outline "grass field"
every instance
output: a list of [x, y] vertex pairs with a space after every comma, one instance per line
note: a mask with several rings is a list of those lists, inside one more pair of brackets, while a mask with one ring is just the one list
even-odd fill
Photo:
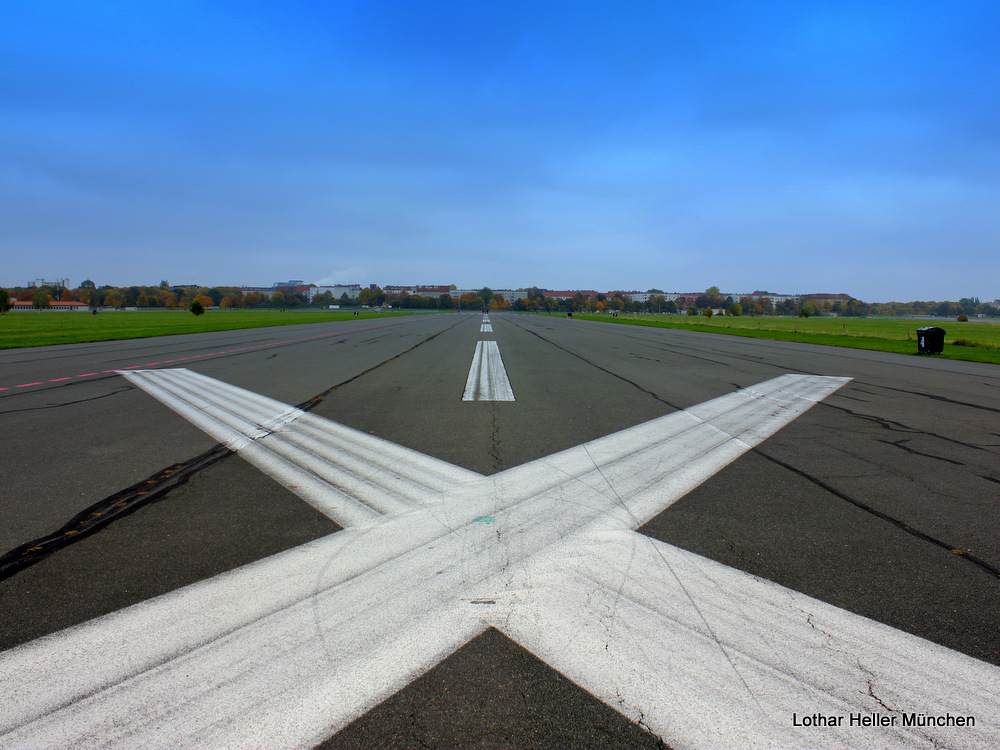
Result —
[[157, 336], [218, 331], [403, 315], [413, 314], [408, 311], [375, 313], [364, 311], [357, 317], [349, 310], [329, 310], [313, 309], [284, 311], [268, 309], [264, 310], [209, 310], [199, 317], [186, 310], [168, 311], [105, 311], [95, 315], [82, 312], [52, 311], [12, 311], [0, 317], [0, 349], [153, 337]]
[[[916, 328], [935, 324], [946, 330], [944, 358], [1000, 364], [1000, 323], [981, 321], [966, 322], [857, 318], [714, 317], [665, 315], [611, 316], [577, 314], [577, 318], [625, 324], [663, 327], [910, 354], [916, 354]], [[168, 335], [414, 314], [409, 311], [375, 313], [364, 311], [356, 318], [351, 310], [211, 310], [197, 317], [185, 310], [171, 311], [102, 312], [97, 315], [58, 311], [17, 311], [0, 316], [0, 349], [138, 338]]]
[[615, 319], [607, 315], [574, 315], [580, 318], [625, 324], [664, 327], [790, 341], [910, 354], [917, 354], [916, 328], [935, 325], [946, 330], [943, 358], [1000, 364], [1000, 323], [983, 321], [960, 322], [953, 320], [908, 320], [881, 318], [843, 318], [721, 317], [662, 315], [623, 315]]

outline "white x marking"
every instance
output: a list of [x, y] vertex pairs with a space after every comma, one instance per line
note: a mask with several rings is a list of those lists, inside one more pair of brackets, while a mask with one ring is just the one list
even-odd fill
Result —
[[[347, 527], [344, 531], [0, 654], [0, 676], [5, 692], [1, 747], [306, 747], [324, 740], [492, 625], [599, 698], [677, 747], [996, 747], [1000, 669], [637, 533], [637, 527], [845, 383], [847, 379], [786, 375], [486, 478], [235, 387], [183, 370], [122, 372], [129, 379]], [[978, 716], [976, 728], [828, 727], [821, 731], [794, 726], [793, 716], [869, 714], [889, 711]]]

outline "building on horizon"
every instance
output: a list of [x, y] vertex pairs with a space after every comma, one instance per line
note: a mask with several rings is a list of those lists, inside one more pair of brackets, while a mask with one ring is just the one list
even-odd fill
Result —
[[28, 282], [27, 287], [30, 288], [35, 288], [44, 286], [53, 287], [59, 287], [69, 289], [70, 288], [70, 280], [67, 278], [57, 279], [53, 281], [49, 281], [39, 278], [31, 282]]
[[361, 284], [355, 283], [351, 284], [317, 285], [310, 285], [308, 294], [308, 298], [311, 303], [317, 296], [329, 292], [333, 300], [341, 300], [345, 294], [351, 300], [357, 300], [361, 292], [362, 288]]
[[[49, 310], [78, 311], [89, 311], [90, 308], [88, 304], [77, 301], [63, 301], [53, 300], [49, 302]], [[32, 300], [11, 300], [12, 310], [30, 310], [34, 309], [34, 304]]]

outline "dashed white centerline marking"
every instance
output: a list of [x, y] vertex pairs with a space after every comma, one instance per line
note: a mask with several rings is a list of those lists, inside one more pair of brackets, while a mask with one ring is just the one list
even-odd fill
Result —
[[516, 401], [496, 341], [479, 341], [477, 346], [468, 377], [462, 401]]

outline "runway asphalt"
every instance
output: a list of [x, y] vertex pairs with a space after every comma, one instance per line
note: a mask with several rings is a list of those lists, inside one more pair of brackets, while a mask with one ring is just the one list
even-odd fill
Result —
[[[185, 367], [487, 476], [788, 373], [848, 377], [852, 381], [645, 524], [641, 533], [987, 662], [1000, 666], [1000, 502], [1000, 369], [988, 365], [568, 319], [562, 316], [491, 313], [492, 332], [482, 332], [482, 314], [454, 313], [0, 352], [0, 456], [0, 577], [0, 649], [5, 650], [335, 532], [338, 525], [117, 374], [115, 370]], [[324, 747], [656, 747], [661, 740], [577, 686], [501, 633], [491, 628], [377, 707], [326, 740]], [[462, 398], [477, 341], [496, 340], [516, 401], [466, 401]]]

